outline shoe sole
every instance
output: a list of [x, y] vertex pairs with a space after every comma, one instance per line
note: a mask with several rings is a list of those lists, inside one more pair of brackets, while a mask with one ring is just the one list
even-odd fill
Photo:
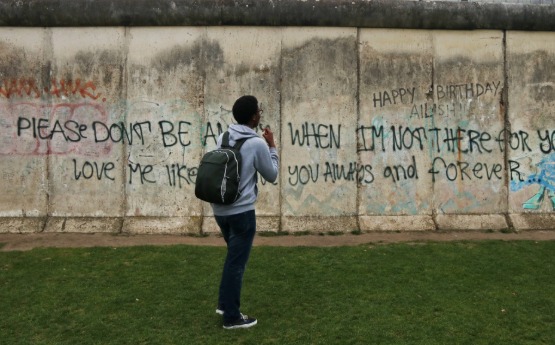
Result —
[[249, 328], [256, 325], [257, 324], [257, 320], [254, 320], [256, 321], [246, 324], [237, 325], [229, 326], [223, 326], [224, 329], [238, 329]]
[[220, 309], [216, 309], [216, 314], [224, 316], [222, 315], [224, 315], [224, 311]]

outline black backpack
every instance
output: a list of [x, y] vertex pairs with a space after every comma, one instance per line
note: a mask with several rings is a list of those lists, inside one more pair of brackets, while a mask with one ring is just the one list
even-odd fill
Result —
[[243, 144], [248, 138], [244, 138], [237, 141], [233, 147], [229, 145], [229, 132], [225, 131], [222, 139], [221, 148], [205, 153], [201, 160], [196, 177], [195, 196], [204, 201], [217, 204], [231, 204], [235, 202], [240, 195], [239, 187], [241, 168], [241, 158], [240, 149]]

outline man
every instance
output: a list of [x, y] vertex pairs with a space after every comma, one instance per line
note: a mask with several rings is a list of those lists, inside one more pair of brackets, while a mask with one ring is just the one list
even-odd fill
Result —
[[[223, 325], [224, 329], [247, 328], [256, 325], [257, 319], [240, 314], [240, 298], [243, 276], [250, 253], [256, 229], [255, 206], [258, 192], [257, 185], [257, 172], [268, 182], [273, 182], [277, 179], [279, 166], [278, 155], [272, 131], [267, 127], [260, 138], [254, 130], [259, 125], [262, 112], [258, 105], [257, 99], [253, 96], [242, 96], [233, 105], [232, 112], [237, 124], [232, 124], [229, 128], [229, 145], [233, 146], [237, 140], [248, 138], [241, 147], [242, 162], [239, 188], [241, 195], [232, 205], [211, 204], [216, 221], [219, 226], [227, 245], [227, 254], [221, 280], [217, 313], [223, 315]], [[222, 136], [220, 136], [217, 145], [221, 146]]]

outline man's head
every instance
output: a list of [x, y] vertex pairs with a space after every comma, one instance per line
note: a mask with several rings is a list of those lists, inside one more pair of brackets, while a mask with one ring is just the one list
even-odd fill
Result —
[[[258, 100], [253, 96], [247, 95], [241, 97], [235, 101], [232, 110], [233, 115], [237, 123], [244, 125], [251, 126], [254, 124], [253, 121], [257, 115], [259, 110], [258, 105]], [[259, 120], [254, 122], [260, 121]], [[258, 123], [255, 124], [258, 125]]]

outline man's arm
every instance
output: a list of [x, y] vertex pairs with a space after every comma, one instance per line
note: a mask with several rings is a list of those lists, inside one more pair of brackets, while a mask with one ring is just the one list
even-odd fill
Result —
[[266, 142], [268, 146], [266, 147], [261, 147], [257, 148], [256, 153], [255, 161], [254, 161], [256, 169], [265, 180], [272, 183], [276, 181], [278, 175], [279, 167], [279, 159], [272, 131], [268, 128], [266, 128], [262, 135]]

